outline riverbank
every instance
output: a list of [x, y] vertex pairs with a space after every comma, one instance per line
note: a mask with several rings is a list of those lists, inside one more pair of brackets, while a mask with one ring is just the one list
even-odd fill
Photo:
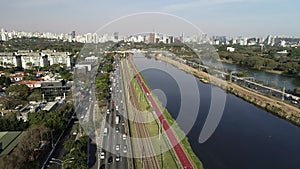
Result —
[[[283, 71], [276, 70], [272, 70], [262, 69], [264, 70], [260, 70], [262, 71], [274, 74], [282, 75], [287, 76], [289, 75], [285, 75]], [[230, 64], [234, 65], [243, 66], [243, 65], [236, 64], [229, 60], [223, 59], [218, 59], [219, 62]], [[250, 67], [249, 69], [251, 69]], [[256, 70], [255, 68], [254, 70]]]
[[[169, 128], [168, 132], [163, 132], [162, 134], [162, 138], [167, 138], [166, 142], [168, 142], [169, 146], [173, 147], [173, 148], [168, 151], [174, 150], [172, 152], [174, 153], [175, 151], [178, 152], [178, 146], [176, 143], [175, 147], [173, 144], [174, 140], [170, 140], [170, 131], [172, 130], [174, 133], [179, 142], [179, 143], [183, 149], [189, 160], [192, 164], [194, 169], [195, 168], [203, 169], [203, 165], [201, 161], [198, 158], [193, 151], [187, 138], [184, 133], [168, 111], [164, 108], [163, 108], [162, 104], [159, 100], [155, 95], [149, 94], [152, 96], [146, 97], [145, 93], [144, 95], [147, 99], [149, 104], [150, 102], [152, 106], [153, 104], [153, 100], [158, 107], [159, 111], [155, 110], [155, 108], [147, 111], [153, 112], [157, 112], [155, 113], [151, 113], [152, 115], [156, 114], [152, 121], [156, 121], [155, 122], [158, 128], [156, 129], [155, 129], [155, 125], [150, 127], [150, 129], [154, 129], [154, 130], [150, 130], [155, 133], [154, 137], [158, 135], [157, 130], [158, 132], [160, 127], [166, 128], [164, 127], [169, 126], [172, 128]], [[139, 76], [145, 85], [148, 91], [151, 91], [151, 89], [147, 84], [144, 78], [140, 73]], [[177, 160], [182, 162], [178, 155], [174, 157], [178, 159]], [[133, 65], [133, 69], [137, 69], [134, 63]], [[148, 114], [145, 118], [149, 119]], [[159, 112], [163, 112], [158, 116]], [[151, 98], [153, 99], [151, 103]], [[131, 59], [133, 58], [128, 58]], [[164, 124], [159, 124], [162, 123]]]
[[291, 105], [285, 103], [281, 101], [265, 96], [248, 89], [240, 86], [236, 84], [225, 81], [200, 70], [193, 68], [187, 65], [171, 59], [167, 57], [159, 55], [160, 56], [154, 56], [155, 58], [164, 62], [166, 62], [186, 72], [190, 73], [199, 78], [202, 82], [206, 83], [210, 83], [223, 89], [259, 107], [264, 109], [273, 114], [289, 121], [299, 126], [300, 126], [300, 109], [297, 108]]

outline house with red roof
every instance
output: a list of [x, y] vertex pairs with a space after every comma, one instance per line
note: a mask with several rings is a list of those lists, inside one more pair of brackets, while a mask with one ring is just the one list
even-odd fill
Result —
[[19, 84], [23, 84], [27, 85], [30, 89], [40, 88], [42, 83], [42, 81], [30, 80], [26, 81], [21, 81], [17, 83]]

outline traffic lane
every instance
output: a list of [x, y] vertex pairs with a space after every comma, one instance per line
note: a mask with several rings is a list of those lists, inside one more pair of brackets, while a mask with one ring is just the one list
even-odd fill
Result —
[[[108, 162], [107, 161], [108, 159], [111, 155], [111, 148], [109, 142], [110, 144], [112, 136], [111, 132], [112, 134], [112, 129], [114, 129], [110, 126], [112, 126], [112, 112], [110, 112], [110, 113], [106, 115], [106, 120], [105, 127], [108, 128], [108, 134], [109, 135], [105, 136], [104, 135], [105, 145], [103, 146], [106, 152], [105, 157], [106, 158], [100, 161], [106, 166], [108, 166]], [[112, 105], [110, 102], [110, 105], [109, 109], [111, 110]]]
[[111, 165], [108, 161], [110, 157], [115, 158], [114, 155], [114, 145], [113, 147], [114, 143], [114, 133], [113, 129], [114, 131], [113, 118], [113, 113], [110, 113], [109, 116], [111, 119], [109, 124], [108, 122], [108, 126], [110, 130], [108, 135], [108, 139], [107, 150], [108, 151], [107, 156], [105, 162], [106, 166], [109, 168], [115, 168], [113, 167], [112, 166], [114, 162], [114, 159]]
[[[115, 126], [119, 128], [119, 132], [117, 134], [117, 144], [121, 145], [120, 146], [120, 149], [115, 153], [119, 153], [120, 158], [118, 162], [116, 160], [116, 168], [127, 168], [127, 159], [123, 157], [123, 151], [124, 143], [122, 137], [123, 134], [125, 130], [123, 125], [122, 124], [123, 118], [122, 114], [123, 104], [121, 103], [122, 97], [123, 96], [121, 92], [120, 92], [122, 88], [120, 85], [121, 85], [119, 78], [118, 77], [116, 83], [117, 84], [116, 87], [117, 97], [116, 102], [119, 107], [119, 111], [116, 111], [116, 115], [119, 115], [120, 119], [119, 120], [119, 124], [115, 124], [117, 125]], [[118, 69], [117, 75], [118, 75], [117, 77], [120, 75]]]

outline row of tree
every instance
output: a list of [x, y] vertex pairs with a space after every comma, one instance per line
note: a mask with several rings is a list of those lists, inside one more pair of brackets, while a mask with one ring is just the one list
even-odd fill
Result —
[[44, 141], [49, 140], [50, 136], [49, 135], [49, 129], [44, 126], [40, 125], [32, 125], [24, 132], [20, 141], [18, 144], [9, 155], [5, 156], [3, 161], [4, 163], [5, 168], [10, 169], [29, 169], [40, 168], [41, 163], [40, 159], [42, 159], [46, 153], [45, 153], [47, 149], [42, 149], [41, 146]]
[[[64, 168], [69, 169], [77, 168], [78, 169], [84, 169], [88, 166], [86, 166], [87, 154], [87, 144], [89, 140], [89, 137], [87, 136], [83, 136], [76, 140], [71, 140], [67, 141], [64, 145], [65, 150], [68, 152], [64, 158], [63, 163]], [[71, 159], [73, 160], [70, 160]]]
[[[61, 133], [65, 128], [67, 124], [68, 120], [71, 116], [74, 110], [73, 104], [67, 103], [59, 107], [57, 110], [48, 112], [43, 110], [33, 113], [29, 114], [29, 122], [16, 121], [15, 115], [13, 119], [4, 118], [6, 119], [0, 119], [0, 125], [1, 131], [5, 131], [14, 129], [19, 131], [21, 130], [25, 130], [23, 135], [18, 145], [10, 154], [5, 157], [5, 166], [12, 169], [19, 168], [26, 168], [30, 169], [35, 168], [40, 168], [42, 161], [47, 153], [51, 149], [50, 142], [56, 142], [56, 141]], [[45, 148], [41, 146], [45, 143]]]
[[227, 52], [224, 46], [219, 48], [219, 52], [218, 52], [221, 58], [224, 58], [233, 62], [233, 63], [245, 66], [249, 68], [260, 70], [275, 70], [282, 71], [284, 74], [296, 76], [300, 76], [300, 51], [298, 52], [297, 53], [298, 49], [291, 50], [292, 55], [290, 54], [291, 55], [274, 54], [274, 48], [266, 49], [262, 51], [255, 49], [257, 48], [251, 47], [242, 47], [244, 48], [239, 47], [235, 52]]
[[3, 52], [14, 52], [18, 50], [31, 50], [35, 51], [51, 49], [49, 50], [55, 50], [61, 52], [70, 52], [74, 54], [80, 51], [84, 45], [83, 43], [75, 42], [66, 42], [61, 40], [57, 40], [41, 38], [16, 38], [18, 39], [13, 39], [6, 41], [0, 43], [0, 51]]
[[95, 81], [96, 97], [99, 102], [100, 100], [100, 105], [103, 104], [105, 104], [108, 97], [109, 96], [110, 74], [113, 69], [113, 65], [112, 67], [113, 61], [114, 61], [113, 56], [106, 55], [102, 62], [99, 65], [98, 73], [96, 77]]

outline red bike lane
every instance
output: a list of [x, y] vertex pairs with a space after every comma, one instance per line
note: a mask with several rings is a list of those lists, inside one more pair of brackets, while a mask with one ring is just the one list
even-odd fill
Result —
[[[178, 140], [173, 132], [173, 130], [168, 128], [170, 128], [170, 127], [167, 121], [164, 117], [158, 106], [151, 95], [149, 90], [146, 86], [140, 75], [137, 71], [135, 66], [132, 62], [132, 59], [128, 59], [136, 77], [144, 92], [146, 93], [147, 97], [151, 104], [162, 126], [165, 131], [174, 150], [183, 168], [187, 169], [191, 169], [194, 168], [192, 164], [188, 158], [186, 154]], [[165, 120], [165, 123], [162, 122]]]

